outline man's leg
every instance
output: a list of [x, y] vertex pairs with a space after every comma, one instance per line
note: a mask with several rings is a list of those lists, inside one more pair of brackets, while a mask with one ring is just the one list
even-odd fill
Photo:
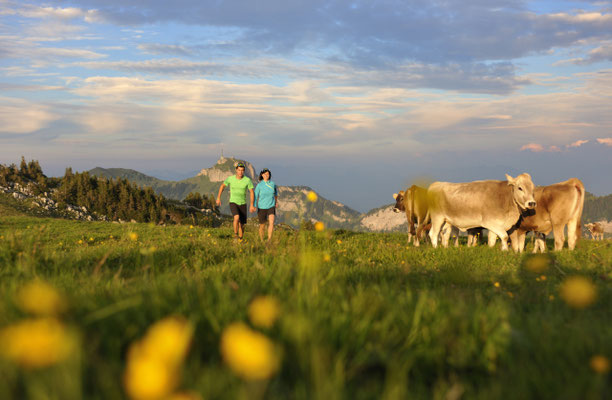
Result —
[[233, 226], [235, 237], [241, 237], [242, 235], [242, 231], [240, 228], [240, 226], [239, 215], [234, 215], [233, 218]]
[[259, 235], [262, 242], [264, 241], [264, 237], [265, 229], [266, 228], [265, 223], [260, 223], [259, 228]]

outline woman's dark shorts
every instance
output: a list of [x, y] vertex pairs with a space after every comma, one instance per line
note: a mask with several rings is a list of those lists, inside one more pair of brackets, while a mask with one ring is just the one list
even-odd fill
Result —
[[258, 216], [259, 222], [260, 224], [264, 224], [267, 222], [269, 214], [270, 215], [275, 215], [275, 207], [272, 207], [268, 209], [258, 209]]
[[238, 215], [240, 223], [244, 225], [247, 221], [247, 206], [246, 204], [240, 205], [230, 202], [229, 204], [232, 215], [234, 216]]

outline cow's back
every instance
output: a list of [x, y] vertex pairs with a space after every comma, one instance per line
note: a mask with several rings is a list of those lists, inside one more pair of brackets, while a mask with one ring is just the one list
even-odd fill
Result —
[[[428, 192], [430, 205], [432, 212], [444, 214], [447, 221], [461, 229], [465, 229], [483, 226], [490, 219], [514, 221], [507, 226], [506, 231], [518, 220], [518, 211], [512, 197], [512, 190], [506, 181], [487, 180], [463, 183], [436, 182], [431, 185]], [[515, 218], [509, 214], [517, 214]]]

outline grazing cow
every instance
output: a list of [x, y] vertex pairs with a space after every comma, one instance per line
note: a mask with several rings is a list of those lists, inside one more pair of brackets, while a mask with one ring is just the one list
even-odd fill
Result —
[[588, 230], [591, 235], [592, 240], [603, 240], [604, 235], [604, 231], [603, 227], [600, 223], [594, 222], [596, 223], [591, 223], [585, 224], [585, 226]]
[[437, 247], [438, 241], [438, 235], [443, 224], [448, 223], [462, 230], [473, 228], [484, 227], [498, 236], [502, 242], [502, 250], [507, 250], [508, 230], [512, 229], [518, 222], [523, 210], [536, 208], [536, 202], [533, 195], [534, 185], [529, 174], [525, 173], [514, 178], [506, 174], [507, 181], [477, 181], [465, 183], [433, 182], [428, 189], [429, 210], [428, 215], [431, 219], [432, 227], [429, 233], [433, 247]]
[[585, 192], [584, 186], [578, 178], [572, 178], [566, 181], [547, 186], [539, 186], [535, 188], [534, 197], [537, 205], [535, 209], [526, 211], [522, 216], [520, 223], [511, 234], [512, 245], [513, 249], [522, 252], [524, 248], [525, 233], [533, 230], [536, 236], [534, 252], [546, 250], [544, 236], [552, 231], [555, 239], [554, 249], [559, 251], [563, 248], [565, 240], [564, 231], [566, 224], [568, 235], [568, 249], [573, 250], [580, 236], [581, 222]]
[[400, 191], [397, 195], [393, 195], [396, 201], [393, 211], [396, 212], [405, 212], [408, 224], [408, 242], [409, 244], [414, 237], [414, 245], [418, 247], [420, 244], [420, 240], [427, 221], [425, 220], [428, 208], [427, 203], [427, 189], [414, 185], [413, 185], [404, 191]]

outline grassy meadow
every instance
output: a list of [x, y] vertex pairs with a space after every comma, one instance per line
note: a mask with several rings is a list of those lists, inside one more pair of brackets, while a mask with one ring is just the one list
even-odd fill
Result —
[[[211, 228], [74, 221], [21, 215], [5, 211], [0, 221], [0, 399], [235, 399], [600, 399], [612, 397], [610, 362], [612, 355], [612, 243], [582, 240], [575, 252], [563, 251], [539, 259], [485, 247], [437, 249], [407, 246], [405, 234], [358, 233], [340, 230], [308, 231], [278, 230], [269, 246], [260, 244], [254, 226], [249, 224], [244, 243], [233, 242], [231, 227]], [[585, 278], [572, 285], [574, 275]]]

